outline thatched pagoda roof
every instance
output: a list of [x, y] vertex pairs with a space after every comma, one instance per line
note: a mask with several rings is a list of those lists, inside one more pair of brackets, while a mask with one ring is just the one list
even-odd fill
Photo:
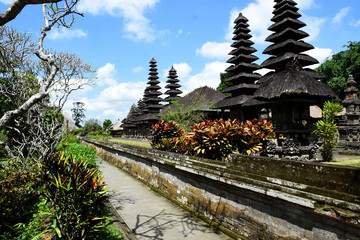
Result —
[[271, 72], [262, 77], [258, 82], [261, 85], [254, 94], [255, 99], [267, 101], [291, 100], [298, 101], [308, 101], [319, 102], [331, 99], [337, 98], [336, 94], [326, 85], [318, 81], [324, 76], [310, 69], [303, 69], [303, 67], [318, 63], [318, 61], [312, 57], [302, 52], [315, 48], [312, 45], [301, 40], [309, 35], [305, 32], [298, 29], [307, 25], [297, 19], [302, 15], [298, 13], [297, 3], [292, 0], [276, 0], [275, 9], [273, 12], [275, 16], [271, 20], [275, 23], [267, 29], [274, 32], [265, 40], [274, 43], [264, 50], [263, 54], [275, 55], [270, 57], [261, 64], [262, 68], [274, 69], [276, 72]]
[[[207, 86], [205, 86], [196, 89], [178, 100], [178, 104], [184, 108], [185, 109], [190, 106], [192, 106], [195, 104], [201, 107], [200, 109], [196, 109], [196, 110], [207, 111], [213, 111], [214, 104], [219, 101], [224, 99], [228, 96]], [[165, 107], [164, 107], [163, 111], [166, 111], [167, 107], [168, 108], [174, 107], [171, 104]]]
[[175, 100], [179, 98], [178, 97], [182, 92], [182, 91], [178, 89], [182, 86], [181, 85], [177, 83], [180, 81], [176, 78], [178, 77], [177, 74], [176, 70], [173, 66], [169, 71], [169, 73], [167, 82], [168, 84], [164, 87], [168, 89], [168, 90], [163, 94], [168, 95], [163, 101], [163, 102], [167, 102], [170, 103], [170, 102]]
[[321, 100], [336, 99], [337, 95], [325, 84], [319, 81], [313, 77], [312, 73], [306, 70], [300, 70], [290, 68], [280, 72], [273, 72], [262, 77], [262, 83], [258, 90], [254, 94], [255, 99], [269, 101], [274, 101], [282, 99], [287, 99], [294, 98], [302, 100], [312, 100], [316, 101]]
[[255, 83], [262, 75], [253, 72], [259, 69], [258, 65], [253, 62], [259, 58], [251, 54], [257, 51], [255, 48], [251, 47], [254, 43], [249, 39], [251, 38], [249, 26], [247, 23], [248, 19], [241, 14], [235, 19], [234, 36], [233, 40], [236, 41], [230, 46], [234, 48], [228, 55], [234, 55], [226, 62], [232, 64], [232, 65], [225, 70], [230, 76], [223, 80], [232, 84], [221, 91], [224, 93], [230, 93], [231, 96], [217, 102], [215, 107], [222, 108], [230, 108], [235, 106], [239, 107], [250, 99], [252, 99], [252, 95], [258, 87]]

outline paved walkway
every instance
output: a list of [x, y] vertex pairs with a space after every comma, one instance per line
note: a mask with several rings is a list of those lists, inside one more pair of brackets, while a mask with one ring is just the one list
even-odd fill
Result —
[[99, 167], [104, 172], [104, 179], [110, 189], [110, 201], [118, 213], [131, 230], [137, 239], [142, 240], [178, 240], [182, 239], [193, 240], [204, 240], [230, 239], [220, 232], [216, 232], [198, 219], [194, 217], [189, 213], [165, 198], [152, 191], [148, 187], [122, 171], [106, 162], [104, 160]]

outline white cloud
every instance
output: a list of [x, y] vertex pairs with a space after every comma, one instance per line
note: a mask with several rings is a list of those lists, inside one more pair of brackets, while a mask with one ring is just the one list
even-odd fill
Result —
[[111, 104], [115, 104], [116, 106], [119, 102], [124, 101], [137, 102], [139, 99], [143, 97], [143, 93], [145, 88], [146, 88], [146, 83], [144, 82], [133, 82], [135, 83], [129, 82], [131, 83], [120, 83], [116, 85], [108, 87], [101, 92], [98, 98]]
[[[307, 54], [313, 57], [318, 60], [320, 64], [324, 62], [326, 59], [331, 57], [334, 53], [332, 50], [333, 49], [325, 48], [320, 48], [316, 47], [313, 49], [305, 52], [305, 54]], [[319, 66], [319, 64], [317, 64], [309, 66], [309, 68], [313, 68], [313, 69]]]
[[79, 29], [58, 28], [57, 29], [53, 29], [49, 34], [48, 37], [53, 40], [60, 39], [69, 39], [86, 37], [87, 36], [85, 32], [83, 30]]
[[315, 7], [315, 0], [299, 0], [295, 1], [298, 3], [298, 6], [300, 10], [311, 9], [314, 5]]
[[212, 58], [224, 60], [224, 59], [228, 59], [229, 57], [228, 53], [232, 50], [230, 42], [216, 43], [218, 42], [206, 42], [200, 49], [196, 49], [196, 55], [200, 55], [207, 58]]
[[305, 39], [308, 41], [314, 41], [319, 35], [323, 24], [327, 21], [326, 18], [322, 18], [312, 17], [305, 15], [303, 15], [303, 22], [308, 25], [306, 26], [302, 29], [302, 30], [308, 33], [310, 36]]
[[115, 109], [111, 109], [109, 110], [105, 110], [102, 114], [102, 116], [107, 117], [111, 117], [116, 118], [114, 119], [121, 117], [119, 116], [123, 115], [123, 113], [119, 111], [113, 110]]
[[359, 27], [360, 25], [360, 20], [356, 21], [354, 20], [350, 25], [354, 27]]
[[138, 73], [144, 70], [144, 67], [143, 66], [139, 66], [132, 69], [133, 74], [134, 73]]
[[191, 73], [192, 68], [186, 63], [181, 63], [177, 64], [174, 64], [173, 67], [177, 70], [177, 74], [180, 79], [180, 80], [189, 76], [190, 71]]
[[251, 40], [259, 44], [265, 44], [265, 38], [271, 34], [267, 29], [271, 24], [270, 20], [273, 15], [272, 13], [274, 5], [274, 2], [269, 0], [256, 0], [255, 2], [251, 3], [245, 8], [241, 10], [233, 9], [230, 14], [230, 19], [228, 28], [228, 32], [226, 35], [226, 40], [231, 40], [233, 36], [234, 26], [234, 21], [238, 16], [240, 11], [249, 21], [247, 22], [250, 26], [251, 33], [249, 33], [253, 36]]
[[190, 77], [189, 78], [188, 80], [184, 82], [184, 86], [191, 91], [199, 87], [206, 86], [210, 87], [215, 88], [219, 85], [220, 81], [220, 73], [225, 72], [225, 70], [230, 64], [224, 62], [214, 61], [216, 62], [207, 63], [202, 71], [202, 72], [199, 73]]
[[348, 8], [343, 8], [337, 13], [333, 19], [333, 22], [336, 23], [340, 23], [345, 16], [349, 13], [350, 9], [350, 7], [346, 7]]
[[[177, 72], [178, 77], [180, 81], [181, 81], [189, 76], [190, 71], [191, 73], [192, 68], [186, 63], [176, 63], [172, 65]], [[167, 78], [169, 74], [169, 69], [170, 71], [171, 67], [168, 68], [163, 70], [163, 75], [162, 73], [163, 78]]]
[[102, 67], [97, 70], [97, 83], [100, 85], [113, 85], [117, 84], [117, 82], [114, 78], [115, 72], [116, 72], [115, 65], [110, 63], [107, 63], [106, 65]]
[[125, 36], [133, 40], [144, 40], [151, 43], [155, 38], [155, 30], [152, 28], [150, 20], [143, 15], [148, 10], [154, 7], [156, 3], [160, 1], [160, 0], [96, 0], [83, 0], [79, 2], [78, 9], [81, 12], [88, 12], [97, 15], [107, 13], [116, 16], [120, 16], [124, 18], [124, 26]]

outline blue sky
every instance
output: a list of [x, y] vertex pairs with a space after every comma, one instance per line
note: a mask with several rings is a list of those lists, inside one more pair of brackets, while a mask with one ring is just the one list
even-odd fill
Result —
[[[97, 86], [79, 91], [71, 95], [65, 107], [65, 113], [70, 115], [73, 101], [81, 101], [85, 103], [87, 120], [93, 118], [101, 120], [108, 119], [115, 121], [125, 118], [131, 105], [142, 98], [148, 76], [149, 62], [153, 57], [157, 60], [161, 84], [164, 88], [169, 68], [173, 66], [177, 69], [183, 93], [187, 93], [201, 86], [217, 87], [220, 81], [218, 75], [226, 69], [229, 56], [234, 19], [240, 11], [248, 18], [255, 47], [258, 51], [254, 54], [260, 58], [257, 62], [259, 64], [270, 56], [261, 53], [270, 43], [263, 41], [270, 33], [267, 29], [271, 23], [274, 0], [180, 0], [81, 0], [77, 10], [84, 12], [84, 17], [79, 17], [71, 29], [54, 29], [45, 40], [45, 47], [58, 51], [73, 53], [92, 65], [97, 71]], [[296, 0], [302, 16], [301, 20], [308, 25], [302, 29], [311, 35], [304, 40], [316, 47], [308, 53], [322, 62], [332, 54], [341, 51], [348, 41], [360, 41], [360, 0]], [[43, 25], [42, 10], [41, 5], [27, 6], [16, 19], [8, 24], [19, 30], [32, 33], [35, 42], [38, 38], [40, 29]], [[0, 11], [3, 12], [12, 0], [0, 0]]]

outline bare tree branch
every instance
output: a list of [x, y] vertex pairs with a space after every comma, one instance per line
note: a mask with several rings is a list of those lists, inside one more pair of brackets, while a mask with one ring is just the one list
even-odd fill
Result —
[[26, 5], [42, 4], [47, 3], [56, 3], [61, 1], [63, 0], [14, 0], [14, 1], [0, 16], [0, 26], [2, 26], [6, 24], [16, 18], [20, 13]]
[[[31, 43], [31, 37], [25, 34], [21, 34], [7, 26], [0, 26], [0, 102], [5, 101], [11, 105], [11, 110], [4, 111], [0, 107], [0, 130], [11, 131], [16, 137], [11, 139], [9, 156], [13, 156], [26, 158], [31, 157], [41, 161], [51, 154], [60, 141], [63, 133], [63, 117], [60, 113], [66, 101], [71, 93], [88, 85], [93, 86], [95, 80], [93, 76], [94, 71], [91, 66], [75, 55], [62, 53], [52, 53], [44, 49], [43, 44], [46, 35], [55, 25], [70, 28], [75, 21], [77, 15], [83, 16], [75, 10], [75, 6], [79, 0], [67, 0], [57, 1], [53, 0], [49, 5], [43, 4], [44, 25], [37, 44]], [[37, 1], [26, 0], [29, 5]], [[34, 52], [37, 57], [37, 61], [33, 60]]]

